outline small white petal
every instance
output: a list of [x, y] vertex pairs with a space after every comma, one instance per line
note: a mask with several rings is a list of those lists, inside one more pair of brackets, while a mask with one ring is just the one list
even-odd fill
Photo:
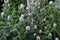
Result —
[[30, 26], [26, 26], [26, 30], [30, 30]]

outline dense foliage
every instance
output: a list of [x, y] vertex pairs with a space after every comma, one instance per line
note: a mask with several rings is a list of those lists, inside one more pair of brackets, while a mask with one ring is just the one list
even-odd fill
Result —
[[28, 8], [30, 7], [27, 7], [27, 0], [8, 0], [10, 1], [6, 0], [9, 2], [4, 3], [3, 8], [2, 10], [4, 11], [0, 13], [0, 40], [60, 40], [60, 10], [55, 7], [54, 4], [55, 3], [49, 3], [48, 0], [44, 1], [45, 2], [50, 4], [43, 5], [42, 9], [40, 5], [37, 6], [32, 4], [30, 6], [32, 7]]

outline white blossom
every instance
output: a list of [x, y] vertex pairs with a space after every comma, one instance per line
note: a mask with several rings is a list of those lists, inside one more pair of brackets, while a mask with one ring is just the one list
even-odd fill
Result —
[[22, 22], [24, 22], [24, 18], [23, 17], [19, 17], [19, 21]]
[[26, 30], [30, 30], [30, 26], [26, 26]]
[[53, 1], [50, 1], [49, 4], [53, 4]]
[[3, 11], [1, 14], [2, 18], [4, 14], [4, 13]]
[[59, 38], [55, 38], [55, 40], [59, 40]]
[[37, 35], [36, 40], [41, 40], [39, 36], [38, 37]]
[[56, 27], [57, 25], [58, 24], [54, 23], [53, 26]]
[[34, 29], [37, 29], [37, 25], [34, 25]]
[[19, 16], [19, 21], [22, 22], [24, 22], [24, 14], [21, 14], [20, 18]]
[[4, 3], [9, 3], [9, 0], [4, 0]]
[[37, 7], [40, 8], [40, 6]]
[[50, 34], [49, 32], [48, 36], [52, 36], [51, 32]]
[[10, 20], [11, 18], [11, 16], [9, 14], [7, 20]]
[[38, 2], [38, 6], [39, 5], [42, 3]]
[[35, 36], [36, 36], [36, 33], [32, 34]]
[[21, 17], [24, 17], [24, 14], [21, 14]]
[[52, 38], [52, 34], [50, 33], [49, 32], [48, 37], [51, 39]]
[[31, 9], [27, 6], [26, 9], [27, 10]]
[[20, 7], [21, 9], [25, 7], [25, 5], [24, 4], [20, 4]]
[[39, 30], [39, 33], [42, 33], [42, 30]]
[[10, 4], [7, 5], [10, 6]]

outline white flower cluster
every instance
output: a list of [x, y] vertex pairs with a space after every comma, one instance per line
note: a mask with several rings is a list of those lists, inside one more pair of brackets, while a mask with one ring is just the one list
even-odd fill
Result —
[[22, 22], [24, 22], [24, 14], [21, 14], [20, 18], [19, 16], [19, 21]]

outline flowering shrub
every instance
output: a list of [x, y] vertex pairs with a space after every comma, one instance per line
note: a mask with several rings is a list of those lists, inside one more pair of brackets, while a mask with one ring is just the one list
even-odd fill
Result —
[[23, 0], [5, 0], [4, 3], [3, 10], [2, 8], [3, 12], [0, 13], [0, 40], [60, 40], [60, 11], [59, 13], [60, 10], [56, 9], [58, 8], [55, 8], [53, 1], [50, 1], [49, 4], [45, 5], [44, 6], [45, 1], [44, 0], [42, 4], [39, 3], [43, 1], [39, 1], [35, 0], [36, 1], [33, 0], [29, 1], [25, 0], [27, 1]]

